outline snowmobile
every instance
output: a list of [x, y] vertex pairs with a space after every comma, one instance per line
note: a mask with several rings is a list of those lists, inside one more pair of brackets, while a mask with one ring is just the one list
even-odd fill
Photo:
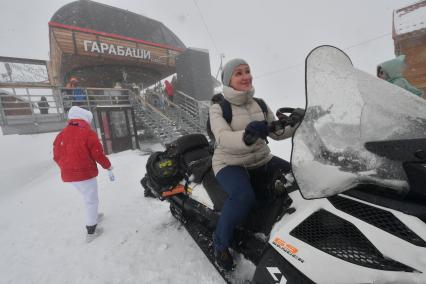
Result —
[[[179, 149], [180, 161], [186, 165], [187, 175], [176, 186], [162, 186], [151, 179], [148, 172], [141, 182], [147, 193], [170, 202], [170, 211], [185, 227], [227, 283], [246, 281], [250, 283], [426, 283], [426, 101], [400, 88], [354, 68], [349, 57], [340, 49], [330, 46], [319, 46], [308, 54], [305, 64], [306, 107], [304, 116], [292, 138], [291, 173], [277, 171], [271, 184], [266, 184], [264, 194], [246, 223], [236, 229], [232, 246], [234, 256], [242, 256], [236, 268], [246, 259], [254, 265], [252, 279], [244, 279], [234, 272], [225, 272], [215, 264], [211, 237], [226, 195], [215, 179], [210, 168], [211, 148], [203, 135], [193, 134], [177, 139], [171, 149]], [[275, 131], [291, 123], [287, 108], [282, 108], [277, 115], [280, 119], [270, 126]]]

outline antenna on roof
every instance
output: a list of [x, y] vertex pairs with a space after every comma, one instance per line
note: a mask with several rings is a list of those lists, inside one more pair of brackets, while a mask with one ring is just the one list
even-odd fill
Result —
[[220, 65], [215, 78], [216, 78], [217, 80], [218, 76], [223, 69], [223, 58], [225, 58], [225, 54], [223, 53], [222, 53], [218, 56], [220, 56]]

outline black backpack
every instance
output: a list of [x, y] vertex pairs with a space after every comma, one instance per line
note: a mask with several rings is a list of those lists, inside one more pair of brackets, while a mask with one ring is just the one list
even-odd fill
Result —
[[[219, 104], [222, 110], [223, 117], [229, 125], [232, 121], [232, 108], [230, 102], [224, 98], [219, 102]], [[254, 101], [258, 104], [262, 111], [264, 115], [265, 120], [267, 120], [268, 110], [266, 104], [262, 99], [253, 97]], [[215, 141], [215, 138], [213, 133], [212, 133], [210, 121], [210, 117], [208, 117], [206, 126], [206, 130], [209, 137], [211, 141]]]
[[166, 151], [162, 152], [155, 152], [151, 154], [147, 162], [146, 167], [146, 172], [152, 184], [159, 189], [167, 187], [173, 187], [179, 183], [184, 177], [184, 172], [180, 170], [179, 163], [179, 158], [173, 153], [171, 153], [170, 149], [166, 149]]
[[194, 182], [200, 183], [203, 178], [205, 173], [211, 168], [211, 154], [209, 151], [209, 145], [206, 137], [202, 134], [189, 134], [179, 138], [168, 145], [165, 151], [161, 152], [155, 152], [150, 155], [146, 164], [146, 178], [155, 191], [160, 193], [176, 186], [183, 179], [188, 180], [189, 176], [194, 175]]

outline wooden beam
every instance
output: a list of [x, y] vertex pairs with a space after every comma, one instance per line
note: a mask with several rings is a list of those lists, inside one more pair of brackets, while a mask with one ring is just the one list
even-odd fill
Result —
[[47, 61], [45, 60], [40, 60], [34, 59], [24, 58], [8, 57], [0, 56], [0, 62], [7, 62], [14, 63], [29, 64], [40, 65], [44, 65], [46, 66]]
[[56, 87], [52, 85], [47, 83], [0, 83], [0, 88], [53, 88]]
[[74, 54], [78, 55], [77, 43], [76, 42], [75, 34], [76, 33], [72, 32], [73, 46], [74, 50]]

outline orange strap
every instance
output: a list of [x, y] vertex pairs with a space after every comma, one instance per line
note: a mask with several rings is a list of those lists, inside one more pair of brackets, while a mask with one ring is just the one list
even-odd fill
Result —
[[175, 186], [175, 187], [168, 191], [162, 192], [162, 197], [166, 197], [185, 192], [185, 188], [184, 185], [180, 184], [179, 184]]

